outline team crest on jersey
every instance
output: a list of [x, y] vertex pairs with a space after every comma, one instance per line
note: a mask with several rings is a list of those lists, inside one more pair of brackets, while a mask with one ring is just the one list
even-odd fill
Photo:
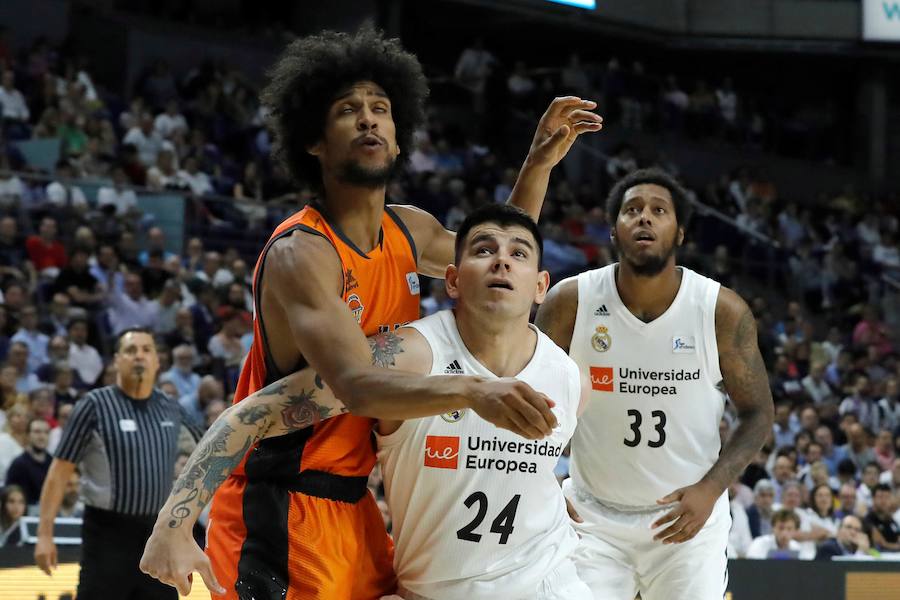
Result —
[[607, 328], [603, 326], [598, 326], [595, 331], [591, 339], [591, 344], [594, 350], [598, 352], [605, 352], [609, 350], [612, 344], [612, 340]]
[[461, 420], [465, 415], [465, 409], [459, 409], [441, 415], [441, 418], [447, 422], [451, 423], [455, 423]]
[[351, 294], [347, 299], [347, 304], [359, 324], [361, 321], [364, 309], [364, 306], [360, 298], [357, 294]]

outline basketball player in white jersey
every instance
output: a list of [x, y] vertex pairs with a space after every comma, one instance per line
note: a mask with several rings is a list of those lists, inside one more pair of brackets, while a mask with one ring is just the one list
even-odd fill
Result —
[[[574, 558], [579, 574], [599, 600], [632, 600], [639, 591], [643, 600], [719, 600], [727, 587], [726, 545], [731, 521], [726, 487], [739, 475], [762, 446], [772, 426], [773, 408], [766, 370], [758, 348], [755, 321], [746, 303], [732, 290], [675, 263], [675, 250], [682, 244], [691, 209], [686, 191], [670, 176], [657, 168], [632, 172], [613, 187], [607, 202], [607, 213], [613, 221], [611, 236], [621, 262], [567, 279], [553, 287], [538, 313], [536, 325], [571, 355], [591, 383], [591, 399], [572, 439], [570, 477], [563, 487], [582, 540]], [[722, 449], [718, 431], [725, 403], [724, 389], [740, 416], [740, 424]]]
[[[376, 437], [395, 542], [394, 565], [400, 586], [396, 595], [383, 598], [410, 600], [591, 600], [595, 597], [578, 576], [570, 556], [579, 542], [553, 471], [560, 455], [572, 436], [587, 386], [573, 360], [528, 321], [532, 306], [543, 300], [549, 286], [549, 274], [539, 269], [543, 242], [536, 224], [521, 210], [509, 205], [491, 205], [476, 211], [463, 222], [456, 236], [455, 265], [447, 266], [446, 290], [457, 306], [370, 339], [375, 364], [418, 374], [487, 380], [516, 378], [552, 400], [557, 426], [544, 439], [527, 439], [495, 426], [478, 415], [485, 408], [474, 403], [440, 415], [417, 414], [378, 421]], [[202, 509], [196, 480], [219, 480], [252, 441], [295, 431], [347, 410], [310, 368], [273, 383], [226, 410], [200, 443], [173, 494], [160, 513], [161, 521], [183, 519], [181, 505]], [[164, 581], [178, 585], [195, 567], [203, 574], [204, 556], [198, 546], [173, 558]]]

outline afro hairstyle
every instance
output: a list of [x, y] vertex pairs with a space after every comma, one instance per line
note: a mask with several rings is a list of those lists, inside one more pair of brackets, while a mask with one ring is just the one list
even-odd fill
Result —
[[402, 48], [398, 39], [388, 39], [371, 25], [364, 25], [354, 34], [326, 31], [314, 36], [303, 37], [288, 45], [268, 74], [269, 81], [259, 97], [268, 114], [268, 125], [274, 136], [273, 154], [295, 181], [321, 190], [323, 177], [318, 159], [306, 150], [322, 139], [328, 111], [336, 96], [343, 90], [360, 81], [372, 81], [384, 89], [391, 101], [398, 145], [404, 152], [411, 149], [414, 130], [425, 120], [424, 102], [428, 94], [428, 84], [421, 65], [416, 57]]

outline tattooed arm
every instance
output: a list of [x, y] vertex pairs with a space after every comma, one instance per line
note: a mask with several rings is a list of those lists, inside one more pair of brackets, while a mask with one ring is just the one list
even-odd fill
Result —
[[682, 543], [694, 537], [708, 520], [716, 501], [733, 481], [739, 476], [763, 445], [773, 423], [773, 403], [766, 369], [759, 350], [755, 320], [747, 304], [733, 291], [723, 287], [719, 293], [715, 315], [716, 334], [723, 385], [738, 413], [739, 425], [731, 435], [713, 466], [701, 480], [695, 484], [675, 491], [657, 501], [661, 504], [678, 503], [673, 509], [653, 524], [654, 528], [671, 522], [666, 529], [656, 534], [655, 539], [670, 543]]
[[774, 409], [766, 368], [759, 350], [755, 318], [746, 303], [734, 291], [723, 287], [720, 292], [716, 308], [716, 330], [720, 364], [724, 387], [737, 411], [739, 424], [728, 440], [717, 461], [704, 478], [722, 492], [739, 476], [762, 447], [773, 425]]

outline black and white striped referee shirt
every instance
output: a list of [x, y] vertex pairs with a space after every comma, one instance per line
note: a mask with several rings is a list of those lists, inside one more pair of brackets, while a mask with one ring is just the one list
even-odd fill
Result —
[[86, 505], [127, 515], [146, 516], [156, 515], [165, 502], [172, 488], [179, 436], [182, 426], [186, 427], [197, 441], [204, 433], [192, 423], [190, 418], [180, 405], [155, 388], [147, 400], [136, 400], [127, 396], [118, 386], [108, 386], [90, 392], [77, 402], [62, 434], [55, 456], [78, 464], [82, 475], [82, 495]]

